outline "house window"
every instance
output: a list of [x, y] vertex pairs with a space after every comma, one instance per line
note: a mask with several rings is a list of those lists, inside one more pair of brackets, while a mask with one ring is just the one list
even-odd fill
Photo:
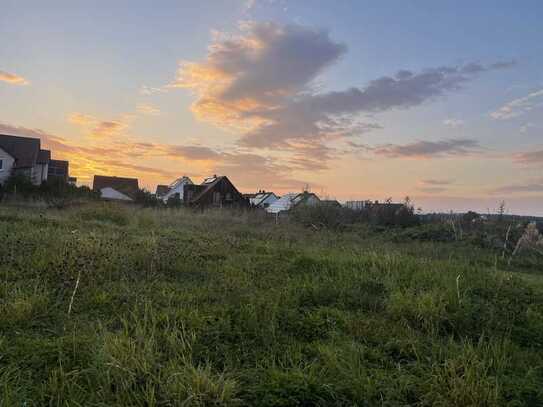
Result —
[[216, 204], [220, 204], [221, 200], [221, 196], [220, 192], [214, 192], [213, 195], [213, 203]]
[[0, 159], [0, 171], [4, 170], [3, 169], [3, 160]]
[[232, 195], [229, 191], [227, 194], [226, 192], [226, 198], [225, 196], [226, 201], [232, 201]]

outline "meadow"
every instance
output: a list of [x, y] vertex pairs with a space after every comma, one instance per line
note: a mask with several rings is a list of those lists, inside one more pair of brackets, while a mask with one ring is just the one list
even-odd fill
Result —
[[27, 209], [0, 206], [0, 406], [527, 406], [543, 406], [543, 256], [521, 254], [509, 264], [499, 249], [462, 241], [432, 239], [419, 226], [405, 229], [378, 229], [362, 224], [338, 230], [308, 227], [283, 219], [278, 224], [259, 214], [219, 210], [203, 212], [175, 209], [145, 209], [97, 203], [66, 209]]

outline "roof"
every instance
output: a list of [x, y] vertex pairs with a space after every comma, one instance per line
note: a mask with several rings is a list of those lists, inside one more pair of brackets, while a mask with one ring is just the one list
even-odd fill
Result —
[[93, 183], [93, 191], [100, 191], [105, 188], [111, 188], [119, 192], [132, 198], [134, 198], [139, 190], [138, 180], [134, 178], [128, 178], [111, 176], [107, 176], [95, 175]]
[[300, 193], [290, 193], [286, 194], [271, 204], [266, 210], [271, 213], [277, 213], [288, 210], [295, 206], [306, 202], [310, 197], [314, 197], [319, 201], [321, 200], [313, 193], [305, 192]]
[[157, 185], [156, 190], [156, 195], [158, 196], [162, 196], [166, 194], [170, 189], [167, 185]]
[[205, 178], [201, 185], [206, 187], [199, 193], [199, 194], [194, 197], [193, 196], [192, 202], [198, 201], [199, 199], [209, 191], [213, 189], [215, 185], [217, 185], [223, 178], [227, 178], [224, 176], [217, 176], [215, 175], [212, 177]]
[[232, 182], [225, 176], [220, 176], [214, 175], [213, 177], [209, 177], [204, 179], [203, 183], [198, 187], [203, 187], [191, 200], [192, 204], [196, 202], [203, 198], [206, 194], [214, 189], [216, 185], [217, 185], [224, 180], [227, 180], [232, 187], [234, 191], [241, 195]]
[[67, 171], [68, 171], [69, 165], [69, 161], [64, 160], [60, 160], [52, 159], [49, 162], [50, 166], [54, 166], [56, 168], [61, 168]]
[[37, 163], [42, 164], [47, 164], [50, 162], [51, 158], [51, 152], [48, 150], [39, 150], [38, 156], [37, 159]]
[[23, 137], [8, 135], [0, 135], [0, 148], [1, 148], [15, 159], [15, 168], [33, 167], [37, 163], [40, 151], [48, 151], [46, 150], [40, 150], [40, 139], [35, 138]]
[[270, 205], [266, 210], [267, 212], [274, 213], [278, 213], [284, 211], [286, 211], [290, 209], [292, 205], [292, 201], [295, 197], [299, 195], [298, 193], [289, 193], [284, 195], [280, 198], [274, 202], [270, 204]]
[[259, 192], [261, 193], [254, 194], [254, 195], [250, 200], [253, 205], [257, 206], [261, 204], [267, 199], [271, 196], [275, 196], [278, 200], [279, 198], [272, 192]]
[[332, 206], [341, 206], [340, 202], [336, 200], [322, 200], [319, 202], [323, 205]]

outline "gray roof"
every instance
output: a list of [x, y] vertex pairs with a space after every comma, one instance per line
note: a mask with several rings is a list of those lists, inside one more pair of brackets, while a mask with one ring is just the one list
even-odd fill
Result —
[[38, 162], [38, 158], [40, 154], [40, 151], [48, 151], [40, 149], [40, 139], [34, 138], [5, 135], [0, 134], [0, 148], [2, 149], [15, 159], [14, 168], [20, 168], [33, 167]]

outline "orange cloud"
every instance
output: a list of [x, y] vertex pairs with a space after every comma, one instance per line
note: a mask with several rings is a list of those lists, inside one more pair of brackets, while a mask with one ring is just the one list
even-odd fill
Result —
[[0, 70], [0, 81], [2, 81], [15, 85], [28, 85], [29, 83], [26, 79], [16, 74], [14, 74], [3, 71]]

